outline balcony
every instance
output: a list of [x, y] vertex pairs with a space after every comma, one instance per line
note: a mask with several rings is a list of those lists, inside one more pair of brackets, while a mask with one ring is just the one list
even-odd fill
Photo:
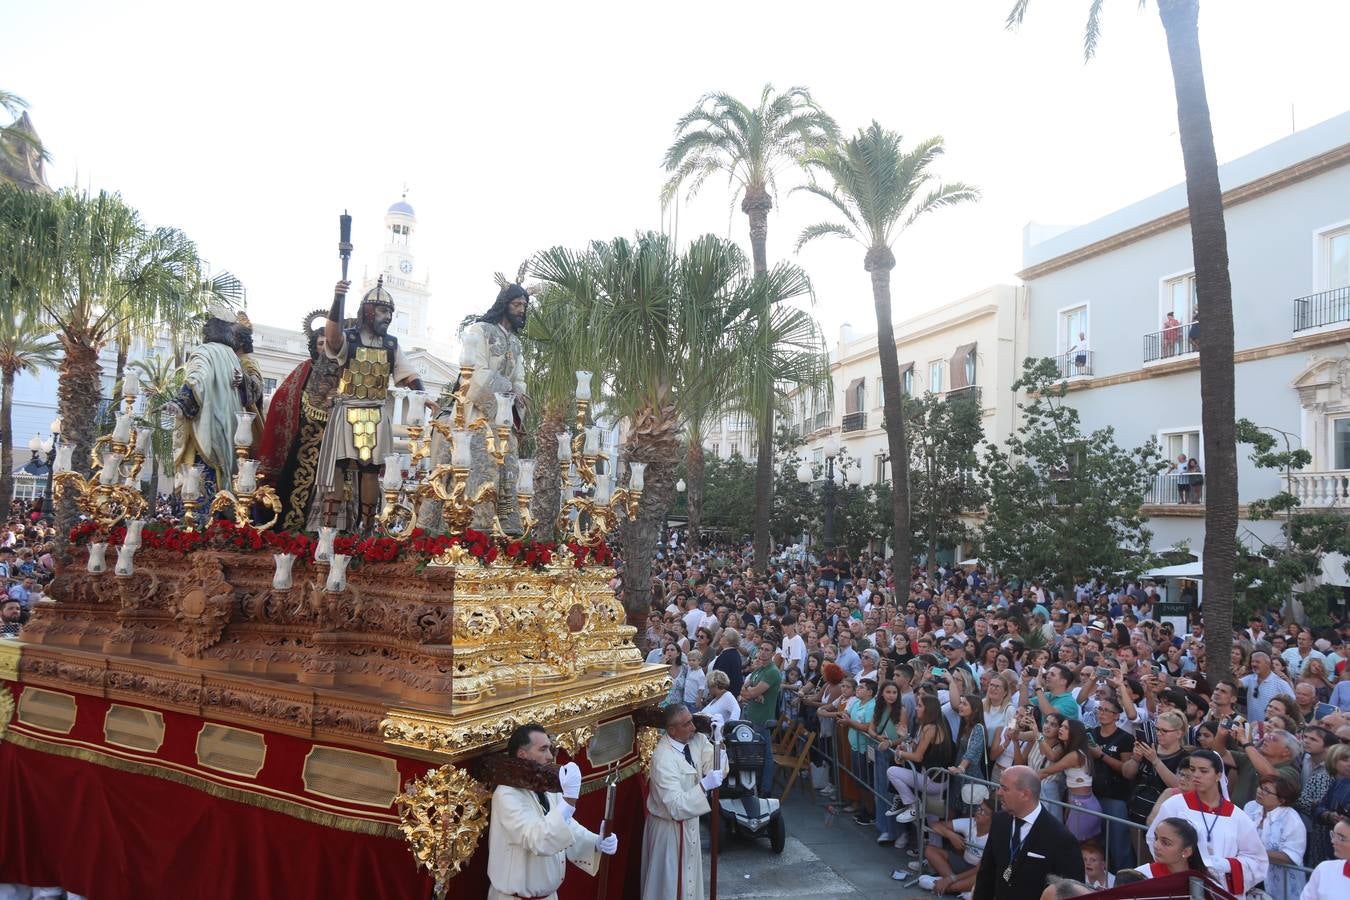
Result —
[[1350, 285], [1314, 294], [1294, 300], [1294, 332], [1309, 330], [1334, 325], [1343, 325], [1350, 324]]
[[1155, 476], [1153, 487], [1145, 494], [1144, 505], [1179, 506], [1186, 505], [1203, 506], [1203, 484], [1193, 484], [1195, 480], [1203, 478], [1203, 472], [1172, 472]]
[[1350, 470], [1335, 470], [1323, 472], [1297, 472], [1288, 477], [1288, 491], [1298, 499], [1302, 508], [1311, 509], [1341, 508], [1350, 512]]
[[981, 390], [979, 386], [971, 385], [965, 387], [953, 389], [946, 392], [945, 399], [948, 402], [959, 402], [964, 400], [972, 402], [978, 407], [981, 402]]
[[1093, 351], [1087, 351], [1074, 351], [1055, 357], [1056, 366], [1061, 377], [1070, 378], [1093, 375]]
[[842, 418], [842, 432], [846, 433], [866, 430], [867, 426], [867, 412], [862, 412], [846, 413]]
[[820, 430], [829, 427], [831, 415], [830, 411], [824, 411], [816, 414], [814, 418], [814, 430]]
[[1191, 344], [1188, 334], [1192, 324], [1187, 323], [1182, 325], [1145, 335], [1143, 339], [1143, 360], [1145, 364], [1190, 356], [1198, 353], [1198, 347]]

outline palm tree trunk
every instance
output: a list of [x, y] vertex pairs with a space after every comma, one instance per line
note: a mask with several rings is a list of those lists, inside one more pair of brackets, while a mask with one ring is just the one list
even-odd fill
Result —
[[2, 383], [0, 390], [0, 466], [0, 522], [8, 522], [14, 488], [13, 465], [12, 403], [15, 372], [7, 367], [0, 376]]
[[[96, 416], [100, 395], [100, 368], [97, 351], [90, 341], [80, 340], [67, 333], [61, 333], [60, 339], [64, 352], [58, 386], [59, 409], [63, 427], [62, 439], [74, 445], [72, 461], [72, 469], [87, 477], [90, 471], [89, 459], [97, 428]], [[68, 493], [55, 508], [58, 548], [65, 555], [66, 536], [77, 519], [77, 511], [72, 495]]]
[[1185, 171], [1199, 309], [1204, 326], [1199, 358], [1202, 429], [1206, 464], [1205, 533], [1202, 560], [1205, 586], [1204, 615], [1207, 635], [1211, 638], [1207, 651], [1211, 683], [1230, 674], [1230, 653], [1233, 636], [1234, 572], [1236, 566], [1238, 505], [1235, 418], [1234, 340], [1232, 296], [1221, 188], [1198, 39], [1198, 3], [1194, 0], [1159, 0], [1158, 7], [1166, 35], [1178, 106], [1178, 122]]
[[[113, 387], [111, 397], [120, 398], [124, 395], [123, 387], [128, 356], [130, 339], [123, 336], [118, 338], [118, 347]], [[115, 420], [117, 410], [114, 406], [110, 406], [110, 419]]]
[[[774, 421], [773, 389], [771, 385], [764, 400], [764, 407], [758, 410], [758, 450], [756, 463], [755, 506], [753, 533], [753, 568], [756, 574], [762, 575], [766, 572], [769, 547], [773, 480], [773, 450], [772, 445]], [[772, 207], [772, 199], [763, 187], [747, 188], [741, 207], [749, 219], [749, 223], [754, 275], [758, 280], [767, 274], [767, 216]], [[761, 311], [761, 327], [767, 327], [770, 311], [767, 306]]]
[[537, 523], [533, 536], [537, 539], [545, 539], [553, 533], [561, 505], [561, 473], [557, 464], [558, 436], [566, 427], [564, 413], [561, 407], [548, 406], [543, 410], [535, 441], [536, 449], [535, 490], [531, 503], [531, 511]]
[[624, 524], [621, 535], [621, 546], [624, 565], [622, 577], [623, 601], [629, 624], [637, 626], [639, 636], [645, 633], [646, 618], [651, 608], [652, 596], [652, 566], [657, 546], [675, 491], [678, 450], [653, 449], [640, 445], [632, 445], [630, 459], [649, 463], [636, 521]]
[[878, 335], [878, 349], [881, 367], [884, 399], [883, 410], [892, 474], [892, 497], [894, 568], [897, 573], [897, 589], [902, 595], [907, 592], [911, 569], [910, 499], [909, 492], [909, 458], [897, 351], [892, 320], [890, 273], [895, 265], [895, 257], [888, 247], [870, 249], [865, 260], [865, 267], [871, 276]]
[[700, 536], [702, 519], [705, 483], [705, 453], [701, 440], [691, 438], [686, 456], [686, 467], [688, 476], [687, 491], [688, 521], [688, 550], [697, 551], [701, 545]]

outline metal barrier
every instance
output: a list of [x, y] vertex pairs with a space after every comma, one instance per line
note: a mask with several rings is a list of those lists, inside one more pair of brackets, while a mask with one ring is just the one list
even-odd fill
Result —
[[[873, 796], [875, 816], [882, 816], [892, 803], [892, 793], [876, 791], [874, 778], [865, 783], [849, 768], [842, 768], [836, 748], [838, 740], [847, 738], [848, 732], [836, 725], [835, 735], [827, 739], [818, 738], [816, 745], [829, 765], [837, 803], [844, 803], [842, 778], [847, 778]], [[1097, 810], [1080, 808], [1067, 800], [1041, 799], [1045, 808], [1061, 808], [1061, 820], [1070, 810], [1099, 819], [1103, 822], [1102, 848], [1107, 871], [1112, 871], [1110, 841], [1106, 839], [1106, 825], [1111, 824], [1140, 833], [1147, 832], [1147, 826]], [[946, 781], [947, 786], [942, 796], [942, 811], [953, 808], [951, 793], [954, 785], [966, 782], [986, 787], [997, 811], [999, 807], [997, 797], [998, 782], [962, 773], [953, 773], [943, 767], [933, 767], [918, 774], [935, 782]], [[928, 815], [936, 815], [939, 821], [947, 816], [928, 810], [929, 794], [921, 787], [916, 792], [918, 811], [914, 822], [906, 825], [897, 822], [898, 827], [915, 827], [916, 842], [912, 847], [916, 852], [920, 867], [907, 882], [908, 887], [926, 870], [923, 851], [929, 840]], [[1305, 880], [1313, 868], [1272, 862], [1269, 870], [1284, 870], [1301, 873]], [[957, 802], [969, 812], [974, 806], [961, 802], [958, 795]], [[838, 813], [832, 808], [827, 814], [831, 819]], [[912, 763], [905, 763], [908, 768], [919, 771]], [[1134, 864], [1142, 864], [1143, 860], [1136, 860]]]

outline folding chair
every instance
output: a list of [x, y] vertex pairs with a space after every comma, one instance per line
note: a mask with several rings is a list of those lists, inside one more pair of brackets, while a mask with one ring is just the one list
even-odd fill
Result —
[[[806, 732], [806, 738], [797, 752], [789, 748], [783, 752], [774, 752], [774, 760], [777, 774], [789, 772], [779, 804], [785, 803], [793, 785], [798, 779], [804, 769], [808, 769], [810, 762], [810, 751], [817, 736], [815, 732]], [[814, 791], [810, 786], [809, 774], [801, 780], [803, 791], [814, 806]]]

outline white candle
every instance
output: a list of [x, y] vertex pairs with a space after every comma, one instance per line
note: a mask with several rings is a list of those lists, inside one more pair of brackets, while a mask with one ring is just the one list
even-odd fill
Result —
[[115, 426], [111, 438], [114, 443], [125, 444], [130, 442], [132, 435], [132, 415], [128, 413], [117, 414]]
[[471, 451], [470, 446], [471, 432], [466, 429], [452, 431], [452, 440], [453, 444], [451, 462], [454, 467], [468, 468], [471, 464]]
[[203, 466], [193, 466], [183, 470], [182, 483], [182, 495], [184, 499], [195, 500], [200, 497], [204, 471]]
[[521, 495], [533, 495], [534, 489], [535, 459], [522, 459], [518, 463], [517, 493]]
[[401, 459], [399, 455], [389, 455], [384, 458], [384, 472], [382, 478], [382, 488], [387, 491], [396, 491], [401, 487], [402, 479], [402, 470]]
[[593, 426], [585, 431], [583, 454], [587, 456], [594, 456], [599, 454], [600, 450], [600, 430], [598, 426]]
[[123, 396], [129, 398], [136, 397], [139, 392], [139, 374], [134, 370], [126, 370], [124, 374]]
[[331, 559], [325, 590], [331, 593], [340, 593], [346, 590], [346, 570], [352, 556], [343, 554], [334, 554]]
[[142, 454], [149, 455], [151, 451], [152, 441], [152, 430], [149, 428], [139, 428], [136, 433], [135, 450]]
[[66, 472], [71, 470], [73, 457], [74, 447], [72, 444], [64, 444], [58, 448], [55, 463], [55, 472]]
[[576, 400], [589, 401], [592, 397], [592, 392], [591, 385], [593, 374], [591, 371], [581, 370], [576, 370]]
[[332, 559], [337, 531], [337, 527], [325, 526], [320, 526], [319, 530], [317, 546], [314, 559], [319, 562], [328, 562]]
[[131, 519], [126, 522], [126, 532], [123, 545], [139, 549], [142, 545], [142, 530], [145, 523], [142, 519]]
[[496, 405], [496, 426], [501, 427], [509, 427], [513, 425], [513, 415], [514, 393], [495, 393]]
[[120, 454], [110, 452], [104, 454], [102, 468], [100, 474], [100, 482], [104, 485], [115, 485], [120, 476], [120, 466], [122, 458]]
[[134, 558], [137, 548], [123, 544], [118, 550], [117, 561], [115, 565], [115, 574], [119, 576], [130, 576], [134, 574]]
[[562, 463], [570, 463], [572, 457], [571, 444], [571, 435], [565, 432], [557, 435], [558, 451], [558, 460]]
[[409, 405], [406, 420], [406, 424], [410, 426], [421, 426], [425, 418], [426, 410], [426, 392], [420, 391], [412, 391], [409, 395]]
[[236, 414], [238, 424], [234, 437], [235, 447], [250, 447], [253, 441], [253, 423], [256, 416], [251, 412], [240, 412]]
[[255, 459], [245, 459], [239, 461], [238, 480], [238, 485], [240, 493], [250, 493], [256, 490], [257, 484], [257, 473], [260, 463]]
[[646, 464], [639, 462], [630, 462], [629, 466], [630, 470], [630, 474], [629, 489], [635, 492], [640, 492], [644, 489], [645, 481], [645, 472]]
[[595, 487], [594, 502], [598, 505], [608, 505], [612, 496], [612, 476], [608, 473], [597, 475]]

